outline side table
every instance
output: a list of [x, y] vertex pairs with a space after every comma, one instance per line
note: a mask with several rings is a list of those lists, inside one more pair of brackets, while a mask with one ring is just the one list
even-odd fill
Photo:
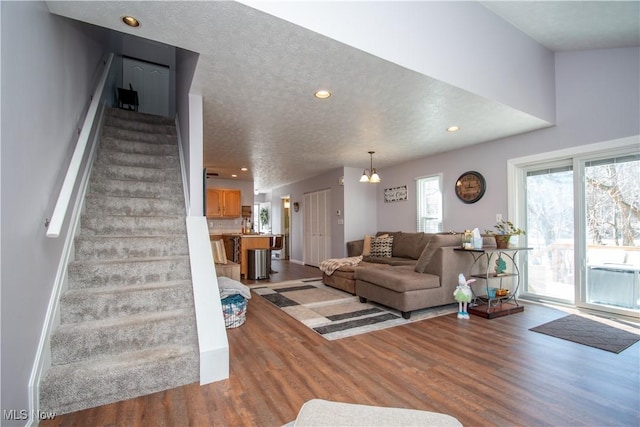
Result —
[[[473, 295], [473, 300], [468, 309], [469, 313], [490, 319], [524, 311], [524, 307], [517, 302], [517, 294], [521, 281], [519, 269], [515, 258], [519, 252], [533, 249], [524, 247], [502, 248], [489, 247], [482, 249], [472, 249], [456, 248], [455, 250], [470, 253], [474, 259], [467, 278], [471, 277], [479, 280], [470, 285]], [[499, 260], [505, 260], [511, 267], [509, 272], [496, 273], [493, 268], [494, 264]], [[490, 284], [497, 284], [498, 295], [492, 295], [490, 291]], [[486, 268], [482, 267], [486, 261]], [[478, 283], [485, 286], [478, 287]], [[511, 285], [505, 283], [510, 281]]]

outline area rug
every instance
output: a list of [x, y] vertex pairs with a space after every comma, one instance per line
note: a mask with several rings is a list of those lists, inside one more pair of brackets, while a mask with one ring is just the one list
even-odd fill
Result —
[[311, 279], [273, 284], [266, 286], [252, 286], [251, 290], [281, 309], [286, 313], [328, 340], [334, 340], [405, 324], [457, 312], [457, 304], [452, 304], [440, 307], [413, 311], [410, 319], [403, 319], [400, 312], [374, 303], [360, 303], [358, 297], [323, 284], [321, 279]]
[[619, 353], [640, 340], [640, 330], [637, 325], [633, 325], [626, 322], [592, 316], [587, 317], [582, 315], [576, 315], [572, 314], [530, 329], [529, 330], [604, 350], [616, 353]]

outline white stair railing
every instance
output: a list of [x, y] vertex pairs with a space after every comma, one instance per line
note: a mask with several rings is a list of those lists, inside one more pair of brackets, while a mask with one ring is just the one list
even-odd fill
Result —
[[68, 211], [73, 191], [77, 181], [84, 156], [88, 147], [96, 116], [104, 96], [104, 91], [114, 56], [112, 52], [108, 57], [104, 68], [92, 97], [92, 99], [80, 132], [77, 143], [68, 168], [52, 215], [47, 226], [46, 236], [50, 238], [56, 238], [60, 236], [61, 230]]

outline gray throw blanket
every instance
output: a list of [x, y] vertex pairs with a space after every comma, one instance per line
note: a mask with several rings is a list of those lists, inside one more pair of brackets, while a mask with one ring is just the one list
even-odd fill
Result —
[[218, 279], [218, 285], [221, 299], [225, 298], [232, 295], [240, 295], [249, 300], [251, 297], [250, 289], [245, 285], [237, 281], [221, 275]]

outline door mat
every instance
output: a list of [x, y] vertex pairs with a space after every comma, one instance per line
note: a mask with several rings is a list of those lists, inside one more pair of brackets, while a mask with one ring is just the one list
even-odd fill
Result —
[[601, 318], [594, 316], [587, 317], [582, 315], [574, 315], [572, 314], [530, 329], [529, 330], [592, 347], [616, 353], [619, 353], [634, 344], [640, 340], [640, 328], [636, 325], [627, 322], [610, 319]]
[[422, 320], [433, 317], [457, 312], [458, 305], [454, 304], [438, 307], [413, 311], [410, 319], [403, 319], [400, 312], [371, 302], [360, 303], [358, 297], [334, 288], [324, 285], [321, 280], [303, 280], [256, 287], [251, 287], [252, 292], [266, 299], [286, 313], [328, 340], [334, 340]]

